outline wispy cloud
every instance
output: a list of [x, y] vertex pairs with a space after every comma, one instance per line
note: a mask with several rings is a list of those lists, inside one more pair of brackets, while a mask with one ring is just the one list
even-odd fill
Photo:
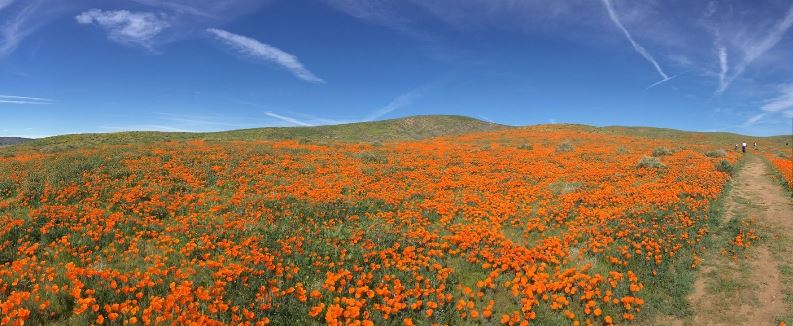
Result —
[[758, 40], [753, 40], [743, 45], [744, 57], [734, 67], [730, 76], [721, 80], [718, 88], [716, 92], [717, 96], [723, 94], [732, 82], [743, 73], [750, 64], [778, 44], [787, 31], [793, 24], [793, 5], [791, 5], [783, 18], [776, 23], [764, 37]]
[[0, 103], [11, 104], [27, 104], [42, 105], [46, 105], [55, 104], [54, 100], [42, 98], [34, 97], [17, 96], [9, 95], [0, 95]]
[[728, 69], [728, 59], [727, 52], [725, 47], [721, 46], [718, 51], [719, 60], [720, 68], [719, 79], [720, 85], [724, 85], [726, 84], [726, 80]]
[[103, 29], [107, 32], [110, 39], [116, 42], [127, 45], [135, 45], [150, 49], [152, 49], [153, 39], [164, 30], [170, 26], [165, 15], [146, 12], [131, 12], [126, 10], [106, 11], [98, 9], [92, 9], [75, 16], [76, 21], [81, 24], [88, 25], [95, 24]]
[[191, 15], [214, 19], [218, 18], [215, 14], [202, 10], [194, 6], [185, 4], [179, 2], [171, 1], [149, 0], [131, 0], [133, 1], [142, 4], [150, 6], [162, 8], [166, 8], [174, 11], [174, 12]]
[[0, 10], [2, 10], [6, 7], [10, 5], [15, 1], [13, 0], [0, 0]]
[[376, 120], [394, 111], [411, 105], [421, 98], [424, 97], [427, 92], [447, 82], [454, 77], [455, 73], [452, 73], [442, 76], [435, 80], [419, 86], [394, 98], [387, 104], [369, 113], [362, 121], [369, 121]]
[[421, 41], [431, 41], [432, 37], [426, 32], [421, 30], [415, 26], [417, 24], [408, 16], [400, 12], [399, 8], [408, 4], [408, 1], [377, 0], [324, 0], [325, 3], [337, 10], [353, 17], [393, 30], [406, 36]]
[[781, 94], [777, 97], [769, 101], [760, 108], [766, 112], [778, 112], [790, 109], [793, 109], [793, 83], [787, 84], [780, 87]]
[[318, 77], [310, 71], [300, 62], [296, 56], [283, 51], [273, 46], [258, 41], [252, 38], [236, 34], [220, 29], [211, 28], [206, 30], [228, 46], [243, 55], [276, 63], [288, 70], [297, 77], [306, 81], [316, 83], [324, 83], [324, 80]]
[[[37, 30], [45, 19], [41, 17], [36, 17], [35, 14], [38, 10], [42, 2], [41, 0], [32, 0], [22, 5], [22, 8], [7, 15], [0, 24], [0, 57], [6, 56], [14, 51], [23, 40]], [[0, 4], [0, 10], [11, 5], [13, 1], [7, 1]]]
[[382, 107], [375, 110], [365, 117], [364, 121], [370, 121], [375, 120], [400, 108], [408, 106], [412, 104], [423, 95], [425, 88], [422, 87], [408, 92], [400, 95], [395, 98], [390, 102], [386, 105]]
[[764, 118], [767, 114], [765, 113], [758, 113], [753, 115], [747, 119], [743, 126], [746, 127], [751, 126], [755, 124]]
[[667, 81], [671, 79], [662, 69], [658, 63], [655, 59], [646, 49], [636, 42], [628, 31], [621, 22], [618, 17], [614, 9], [610, 0], [602, 0], [603, 3], [608, 12], [608, 14], [613, 23], [622, 31], [636, 52], [643, 56], [647, 61], [653, 65], [659, 74], [663, 79], [660, 83]]
[[272, 112], [268, 112], [263, 113], [266, 115], [273, 118], [289, 123], [296, 125], [303, 126], [314, 126], [314, 125], [294, 118], [285, 116]]
[[779, 95], [767, 101], [760, 108], [762, 112], [757, 113], [753, 115], [745, 122], [744, 126], [749, 126], [753, 125], [767, 117], [773, 117], [779, 114], [787, 118], [793, 117], [793, 83], [786, 84], [779, 87]]

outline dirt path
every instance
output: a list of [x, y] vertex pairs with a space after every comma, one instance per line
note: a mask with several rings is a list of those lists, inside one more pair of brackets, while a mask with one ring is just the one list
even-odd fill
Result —
[[[772, 179], [770, 168], [757, 156], [751, 155], [746, 158], [745, 166], [738, 172], [726, 202], [726, 210], [717, 230], [713, 234], [714, 240], [712, 246], [703, 255], [703, 264], [698, 274], [693, 293], [689, 297], [693, 315], [686, 319], [676, 321], [671, 324], [706, 325], [777, 325], [784, 320], [790, 325], [793, 314], [793, 201], [787, 192]], [[745, 254], [736, 258], [723, 252], [724, 247], [735, 237], [730, 228], [741, 221], [753, 221], [760, 239], [751, 246]]]

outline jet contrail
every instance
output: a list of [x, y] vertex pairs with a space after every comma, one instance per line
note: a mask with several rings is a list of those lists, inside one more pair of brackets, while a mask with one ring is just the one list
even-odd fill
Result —
[[609, 16], [616, 26], [621, 29], [635, 50], [637, 52], [644, 57], [647, 61], [653, 65], [665, 81], [670, 79], [668, 75], [664, 72], [660, 66], [651, 54], [643, 47], [636, 42], [635, 41], [627, 30], [622, 24], [616, 14], [611, 4], [610, 0], [602, 0], [608, 12]]
[[649, 89], [659, 85], [665, 82], [669, 81], [682, 75], [686, 73], [681, 73], [661, 80], [652, 84], [646, 88], [645, 89], [645, 90], [649, 90]]

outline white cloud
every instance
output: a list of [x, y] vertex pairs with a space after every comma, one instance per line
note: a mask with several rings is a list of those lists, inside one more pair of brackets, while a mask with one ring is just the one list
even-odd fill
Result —
[[0, 95], [0, 103], [7, 104], [34, 104], [43, 105], [56, 104], [53, 100], [43, 98], [31, 97], [20, 96], [6, 95]]
[[719, 77], [720, 85], [724, 85], [726, 82], [726, 78], [728, 70], [728, 61], [727, 52], [724, 46], [720, 47], [719, 48], [719, 53], [718, 51], [719, 58], [720, 70]]
[[750, 126], [755, 124], [762, 119], [768, 114], [765, 113], [759, 113], [752, 116], [748, 119], [747, 120], [744, 125], [746, 126]]
[[789, 109], [793, 109], [793, 83], [780, 87], [781, 95], [769, 101], [760, 108], [766, 112], [778, 112], [783, 111]]
[[0, 104], [32, 104], [37, 105], [35, 104], [42, 105], [47, 105], [52, 104], [54, 103], [44, 102], [40, 102], [21, 100], [8, 100], [0, 99]]
[[[16, 49], [21, 41], [38, 29], [41, 24], [42, 18], [34, 19], [34, 15], [42, 2], [33, 0], [27, 3], [18, 11], [3, 19], [2, 23], [0, 23], [0, 57], [10, 54]], [[11, 1], [3, 3], [0, 9], [11, 4]]]
[[209, 28], [207, 31], [236, 51], [244, 55], [276, 63], [287, 69], [295, 76], [306, 81], [316, 83], [324, 83], [324, 81], [305, 68], [295, 55], [290, 54], [270, 45], [258, 41], [254, 39], [236, 34], [221, 29]]
[[742, 45], [741, 49], [744, 53], [744, 57], [735, 66], [732, 74], [721, 82], [716, 92], [717, 95], [724, 93], [731, 83], [744, 72], [749, 65], [768, 51], [777, 45], [790, 27], [793, 26], [793, 5], [791, 5], [783, 19], [779, 20], [763, 38], [759, 39], [752, 39]]
[[75, 16], [76, 22], [86, 25], [95, 24], [106, 30], [110, 39], [117, 42], [128, 45], [136, 45], [151, 49], [153, 39], [164, 30], [170, 26], [165, 15], [146, 12], [131, 12], [126, 10], [106, 11], [98, 9], [92, 9]]
[[305, 126], [314, 126], [314, 125], [297, 119], [285, 116], [271, 112], [267, 111], [269, 112], [265, 112], [265, 115], [269, 116], [276, 119], [296, 125]]
[[680, 54], [673, 54], [667, 56], [668, 61], [675, 65], [679, 66], [688, 67], [693, 65], [693, 61], [687, 56]]
[[624, 34], [633, 47], [635, 51], [644, 57], [647, 61], [653, 65], [659, 74], [663, 78], [662, 83], [671, 79], [663, 70], [651, 54], [643, 47], [636, 42], [628, 31], [623, 25], [619, 19], [610, 1], [611, 0], [602, 0], [603, 3], [608, 12], [609, 16], [612, 21]]
[[786, 118], [789, 118], [793, 116], [793, 83], [786, 84], [779, 87], [779, 94], [778, 96], [767, 101], [761, 107], [762, 112], [757, 113], [753, 115], [745, 122], [744, 126], [749, 126], [753, 125], [767, 117], [776, 117], [780, 115]]

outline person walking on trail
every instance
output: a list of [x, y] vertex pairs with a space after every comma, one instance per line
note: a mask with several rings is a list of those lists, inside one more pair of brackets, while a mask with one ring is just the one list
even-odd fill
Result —
[[758, 148], [757, 142], [755, 142], [754, 145], [754, 150], [757, 150]]
[[742, 152], [745, 153], [746, 151], [747, 144], [744, 141], [742, 144]]
[[737, 142], [734, 147], [734, 150], [737, 151], [738, 151], [738, 147], [739, 145]]

